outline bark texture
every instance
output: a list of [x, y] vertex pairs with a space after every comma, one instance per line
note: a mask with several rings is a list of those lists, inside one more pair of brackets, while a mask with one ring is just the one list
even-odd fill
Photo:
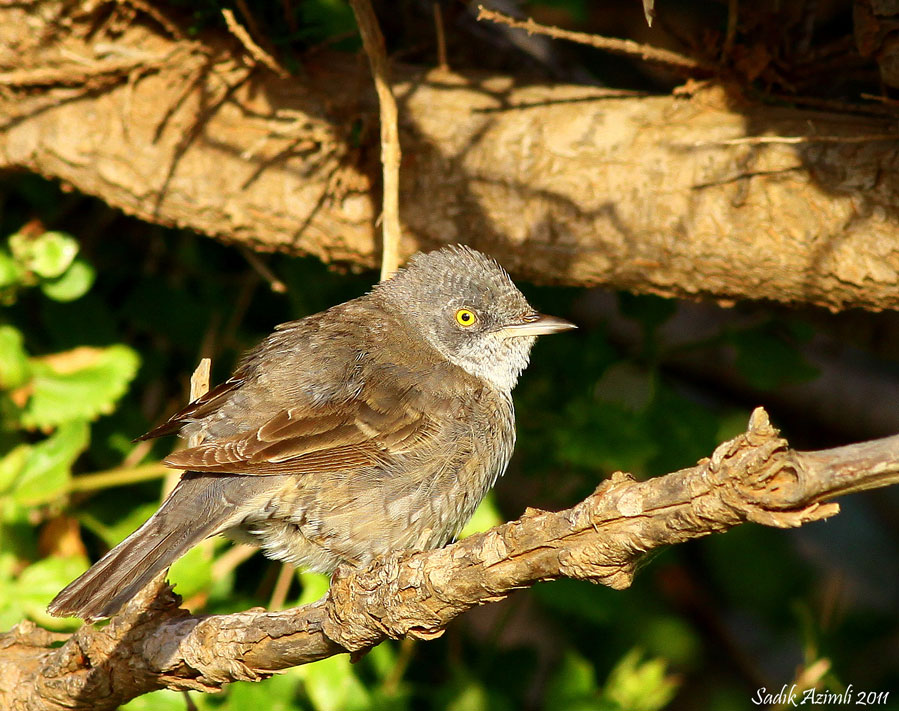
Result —
[[754, 411], [746, 433], [719, 446], [712, 455], [693, 467], [642, 482], [619, 472], [599, 486], [595, 493], [573, 508], [558, 512], [529, 510], [519, 519], [435, 551], [391, 554], [362, 569], [339, 571], [327, 595], [319, 602], [282, 612], [248, 611], [229, 615], [193, 616], [178, 608], [179, 600], [166, 585], [149, 586], [105, 627], [85, 626], [70, 637], [44, 631], [25, 621], [0, 638], [0, 708], [27, 711], [73, 709], [112, 709], [136, 696], [162, 687], [214, 691], [230, 681], [256, 681], [282, 669], [344, 652], [360, 652], [388, 638], [439, 636], [450, 621], [473, 607], [502, 599], [511, 591], [540, 581], [566, 577], [587, 580], [622, 590], [630, 585], [639, 559], [648, 551], [727, 530], [746, 521], [786, 528], [835, 515], [840, 506], [827, 500], [846, 493], [885, 486], [899, 481], [899, 436], [818, 452], [795, 452], [771, 425], [763, 409]]
[[[877, 309], [899, 307], [899, 145], [891, 120], [755, 104], [716, 84], [697, 85], [677, 96], [639, 96], [592, 87], [523, 85], [512, 78], [393, 67], [403, 149], [400, 194], [403, 224], [402, 255], [457, 240], [494, 254], [517, 275], [541, 282], [607, 286], [681, 297], [705, 296], [724, 301], [747, 298], [818, 304], [835, 310], [855, 306]], [[377, 107], [365, 59], [320, 52], [307, 58], [302, 75], [284, 79], [257, 63], [234, 38], [221, 34], [186, 40], [175, 22], [127, 4], [98, 3], [86, 6], [51, 1], [0, 5], [0, 166], [23, 169], [59, 179], [145, 220], [188, 227], [217, 238], [264, 250], [316, 255], [325, 261], [374, 267], [380, 255], [374, 226], [379, 202]], [[759, 136], [800, 137], [794, 142], [740, 139]]]

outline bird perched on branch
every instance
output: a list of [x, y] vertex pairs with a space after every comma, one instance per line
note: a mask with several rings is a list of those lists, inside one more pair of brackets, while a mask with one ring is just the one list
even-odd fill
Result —
[[111, 616], [162, 570], [202, 540], [217, 533], [258, 545], [269, 557], [322, 572], [332, 572], [339, 564], [362, 565], [389, 551], [440, 547], [455, 537], [508, 464], [516, 438], [511, 392], [527, 363], [536, 336], [574, 328], [568, 321], [536, 313], [497, 262], [469, 248], [453, 246], [413, 257], [407, 266], [363, 296], [299, 320], [283, 324], [242, 358], [233, 376], [139, 439], [178, 433], [198, 444], [168, 456], [166, 465], [185, 470], [179, 483], [149, 520], [57, 595], [48, 608], [51, 614], [95, 620]]

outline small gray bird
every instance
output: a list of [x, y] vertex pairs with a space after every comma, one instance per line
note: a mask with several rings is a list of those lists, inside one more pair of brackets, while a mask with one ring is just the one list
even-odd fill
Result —
[[413, 257], [406, 267], [365, 295], [303, 319], [283, 324], [242, 358], [233, 376], [139, 439], [147, 439], [177, 432], [200, 443], [170, 455], [164, 464], [186, 472], [157, 513], [56, 596], [48, 608], [52, 615], [98, 620], [113, 615], [151, 579], [204, 538], [219, 534], [258, 545], [269, 557], [325, 573], [344, 563], [360, 566], [389, 551], [440, 547], [455, 537], [508, 464], [516, 438], [511, 392], [527, 363], [536, 336], [575, 328], [568, 321], [536, 313], [497, 262], [469, 248], [453, 246]]

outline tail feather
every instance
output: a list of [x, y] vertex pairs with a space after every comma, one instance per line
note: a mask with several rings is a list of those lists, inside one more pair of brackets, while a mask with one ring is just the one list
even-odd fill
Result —
[[48, 610], [54, 616], [77, 616], [89, 621], [110, 617], [157, 575], [200, 541], [239, 523], [245, 511], [236, 505], [248, 492], [240, 491], [256, 483], [257, 477], [232, 477], [187, 473], [155, 514], [142, 526], [105, 555], [85, 573], [62, 590], [49, 605]]

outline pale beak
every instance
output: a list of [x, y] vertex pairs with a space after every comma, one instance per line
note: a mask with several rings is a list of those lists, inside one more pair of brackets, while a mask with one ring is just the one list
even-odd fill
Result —
[[534, 336], [552, 334], [577, 328], [576, 325], [564, 319], [535, 312], [524, 318], [521, 322], [505, 326], [500, 330], [500, 334], [507, 337]]

